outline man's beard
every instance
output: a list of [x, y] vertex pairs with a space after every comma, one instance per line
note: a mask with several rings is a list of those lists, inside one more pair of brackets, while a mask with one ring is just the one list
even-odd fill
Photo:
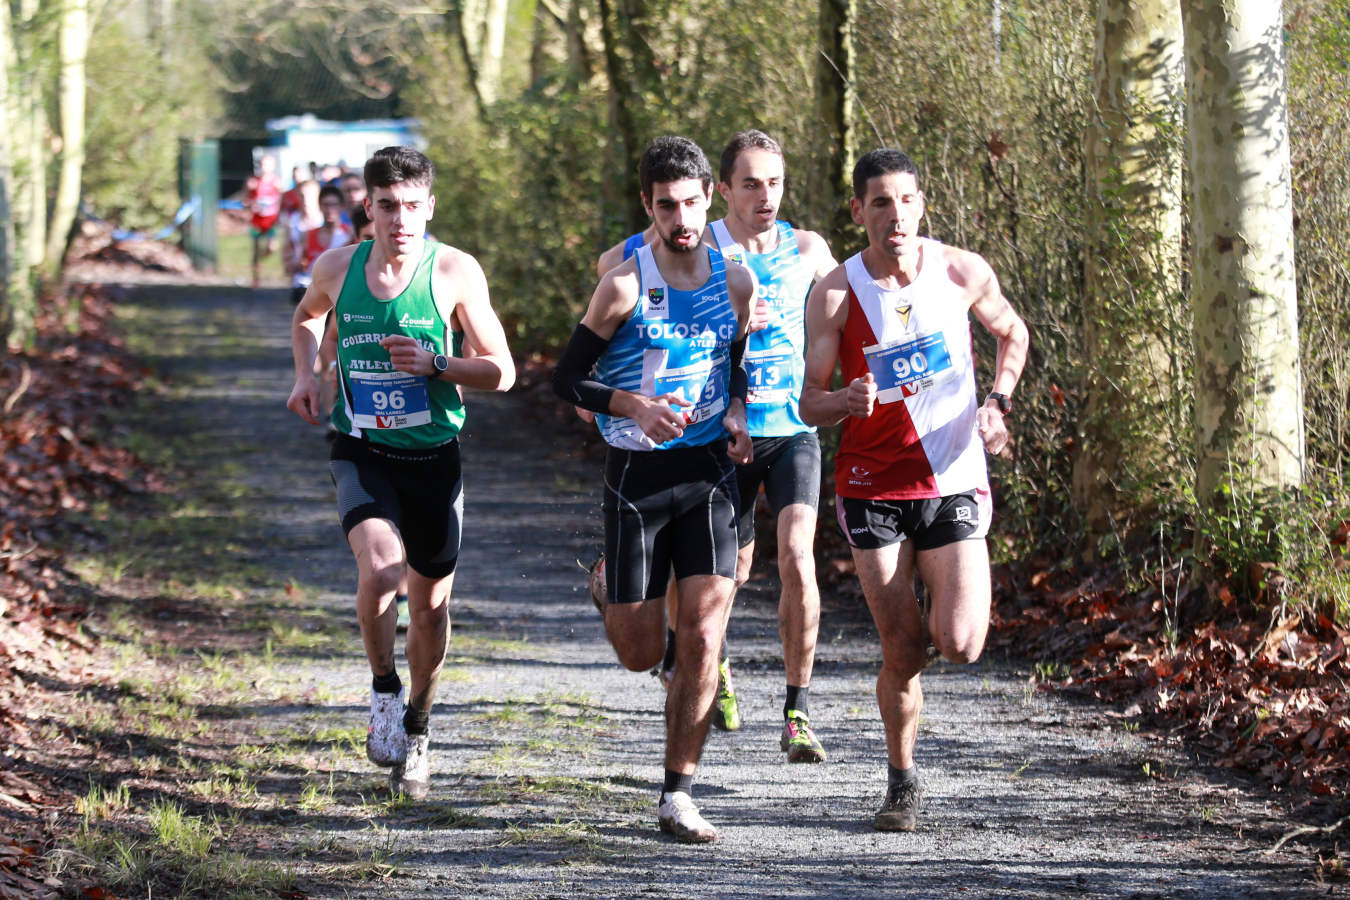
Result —
[[669, 236], [663, 236], [663, 241], [669, 250], [676, 253], [688, 253], [698, 249], [701, 245], [701, 238], [686, 246], [676, 243], [676, 239], [683, 236], [695, 232], [682, 230]]

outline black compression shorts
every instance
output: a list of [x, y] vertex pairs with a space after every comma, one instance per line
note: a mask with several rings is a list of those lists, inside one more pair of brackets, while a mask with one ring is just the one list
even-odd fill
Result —
[[610, 448], [606, 457], [603, 508], [605, 524], [606, 579], [610, 602], [630, 603], [663, 596], [672, 565], [677, 579], [697, 575], [716, 575], [734, 579], [737, 560], [737, 499], [734, 466], [727, 456], [725, 439], [704, 446], [650, 451], [629, 451]]
[[992, 512], [991, 495], [986, 489], [977, 489], [937, 498], [906, 500], [872, 500], [836, 496], [836, 505], [839, 525], [852, 547], [866, 550], [877, 549], [910, 539], [917, 551], [931, 550], [963, 540], [982, 539], [988, 534]]
[[821, 476], [821, 457], [819, 441], [816, 432], [807, 432], [789, 436], [753, 438], [753, 462], [736, 466], [740, 504], [738, 532], [740, 548], [746, 547], [754, 541], [754, 513], [760, 484], [764, 485], [766, 498], [775, 517], [789, 504], [805, 504], [815, 511], [818, 505]]
[[369, 442], [339, 434], [333, 442], [329, 467], [337, 490], [339, 512], [344, 532], [349, 533], [358, 523], [375, 517], [392, 521], [404, 545], [408, 566], [424, 577], [440, 580], [454, 572], [460, 547], [463, 507], [460, 455], [457, 439], [430, 450], [418, 451], [379, 447]]

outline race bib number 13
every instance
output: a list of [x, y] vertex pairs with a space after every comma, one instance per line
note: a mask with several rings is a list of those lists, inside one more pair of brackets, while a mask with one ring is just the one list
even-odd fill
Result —
[[888, 403], [917, 395], [947, 380], [954, 373], [944, 334], [938, 332], [910, 341], [864, 347], [863, 351], [869, 368], [877, 384], [879, 403]]
[[401, 372], [351, 372], [350, 377], [353, 405], [353, 425], [365, 429], [400, 429], [429, 423], [431, 419], [426, 378]]

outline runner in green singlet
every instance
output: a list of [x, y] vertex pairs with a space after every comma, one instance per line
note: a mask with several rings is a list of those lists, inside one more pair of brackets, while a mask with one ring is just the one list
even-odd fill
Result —
[[[392, 767], [391, 788], [419, 800], [429, 791], [429, 718], [449, 636], [449, 597], [459, 548], [462, 502], [457, 435], [466, 415], [459, 386], [506, 391], [516, 375], [501, 326], [490, 304], [486, 281], [477, 260], [464, 252], [425, 240], [426, 227], [435, 209], [432, 162], [411, 147], [390, 147], [377, 152], [364, 167], [368, 194], [364, 204], [374, 226], [373, 240], [324, 252], [315, 263], [313, 281], [298, 306], [291, 326], [295, 382], [287, 407], [315, 426], [323, 416], [313, 364], [327, 313], [335, 308], [338, 331], [338, 397], [330, 418], [336, 431], [330, 465], [338, 495], [339, 513], [358, 566], [357, 613], [373, 678], [367, 756], [375, 763]], [[393, 599], [406, 564], [411, 618], [406, 649], [412, 688], [405, 708], [403, 686], [395, 667], [396, 607]]]

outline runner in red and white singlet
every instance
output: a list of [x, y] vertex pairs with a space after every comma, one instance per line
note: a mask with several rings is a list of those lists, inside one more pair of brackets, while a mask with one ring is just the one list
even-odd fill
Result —
[[[888, 789], [873, 824], [879, 830], [914, 830], [921, 797], [914, 752], [922, 703], [919, 675], [926, 662], [928, 640], [951, 662], [972, 662], [981, 654], [989, 621], [991, 593], [986, 538], [991, 510], [984, 452], [999, 454], [1009, 441], [1004, 420], [1029, 347], [1026, 326], [1001, 293], [992, 269], [979, 255], [918, 236], [925, 205], [916, 165], [899, 150], [876, 150], [862, 157], [853, 171], [853, 220], [865, 228], [869, 245], [818, 283], [808, 299], [805, 380], [800, 403], [801, 418], [809, 425], [844, 424], [836, 464], [836, 507], [881, 644], [882, 662], [876, 693], [888, 745]], [[979, 401], [969, 328], [971, 314], [998, 340], [992, 391]], [[914, 574], [924, 581], [930, 605], [926, 620], [915, 595]], [[829, 390], [836, 364], [842, 369], [845, 387]]]

